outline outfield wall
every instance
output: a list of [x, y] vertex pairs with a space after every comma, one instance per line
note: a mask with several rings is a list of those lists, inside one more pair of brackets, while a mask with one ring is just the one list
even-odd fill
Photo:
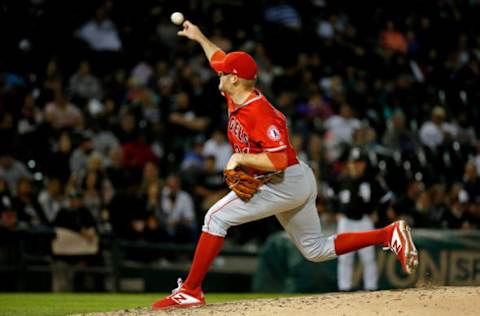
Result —
[[[424, 230], [414, 230], [414, 240], [419, 251], [420, 264], [416, 274], [408, 276], [402, 273], [399, 263], [391, 252], [385, 252], [378, 248], [377, 255], [377, 262], [379, 274], [379, 288], [384, 289], [399, 288], [434, 285], [480, 285], [480, 231]], [[258, 258], [258, 268], [253, 278], [252, 287], [254, 291], [261, 292], [325, 292], [337, 290], [337, 260], [320, 263], [315, 263], [305, 260], [300, 253], [288, 239], [285, 233], [281, 232], [271, 236], [262, 249]], [[362, 267], [357, 257], [354, 270], [353, 283], [356, 289], [362, 289]]]

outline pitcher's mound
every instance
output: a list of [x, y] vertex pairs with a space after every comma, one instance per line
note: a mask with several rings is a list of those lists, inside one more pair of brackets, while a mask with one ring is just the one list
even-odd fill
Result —
[[91, 316], [156, 316], [160, 315], [205, 316], [239, 315], [246, 316], [274, 315], [279, 316], [344, 315], [432, 315], [436, 316], [447, 315], [479, 315], [480, 307], [480, 287], [436, 287], [434, 288], [416, 288], [412, 289], [369, 292], [340, 293], [284, 298], [247, 300], [207, 305], [203, 307], [190, 309], [174, 309], [154, 312], [146, 308], [125, 310], [114, 312], [87, 314]]

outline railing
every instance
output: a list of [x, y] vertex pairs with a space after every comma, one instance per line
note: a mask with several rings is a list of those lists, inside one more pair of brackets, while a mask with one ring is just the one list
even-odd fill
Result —
[[[153, 243], [142, 241], [131, 241], [118, 239], [111, 235], [103, 235], [100, 239], [100, 249], [98, 255], [101, 259], [99, 265], [71, 265], [67, 268], [69, 272], [75, 275], [82, 274], [90, 274], [109, 279], [111, 285], [105, 290], [112, 291], [122, 291], [122, 278], [127, 277], [146, 275], [151, 275], [158, 281], [153, 290], [162, 290], [173, 286], [172, 280], [165, 280], [165, 273], [176, 273], [182, 275], [187, 272], [190, 260], [195, 250], [195, 244]], [[6, 280], [0, 287], [0, 291], [51, 291], [51, 283], [47, 284], [55, 271], [55, 263], [59, 257], [52, 254], [50, 246], [52, 240], [56, 237], [54, 229], [40, 227], [35, 229], [24, 229], [10, 232], [8, 238], [1, 241], [0, 246], [0, 272], [0, 278]], [[226, 246], [221, 253], [222, 258], [244, 258], [251, 261], [255, 259], [259, 252]], [[171, 264], [167, 266], [158, 264], [160, 258], [182, 256], [187, 259], [188, 264]], [[128, 254], [137, 251], [149, 254], [153, 260], [139, 261], [132, 260]], [[243, 280], [245, 290], [249, 290], [249, 280]], [[235, 276], [235, 272], [230, 269], [229, 273]], [[244, 277], [251, 278], [251, 273], [247, 276], [243, 273]], [[221, 269], [217, 269], [217, 274], [222, 273]], [[237, 273], [236, 277], [241, 277], [242, 273]], [[60, 256], [64, 259], [67, 256]]]

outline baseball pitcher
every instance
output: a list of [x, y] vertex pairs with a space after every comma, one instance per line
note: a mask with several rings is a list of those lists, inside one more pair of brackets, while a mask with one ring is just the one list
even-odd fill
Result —
[[373, 245], [381, 245], [390, 249], [397, 255], [405, 272], [409, 274], [414, 272], [418, 262], [417, 251], [412, 240], [410, 229], [404, 221], [398, 221], [382, 229], [351, 233], [344, 233], [333, 236], [323, 236], [315, 204], [317, 193], [316, 181], [312, 170], [304, 163], [297, 159], [295, 151], [289, 141], [285, 116], [271, 105], [264, 95], [256, 88], [257, 69], [255, 61], [249, 54], [241, 51], [225, 53], [209, 40], [198, 27], [189, 21], [185, 21], [179, 35], [186, 37], [200, 44], [213, 69], [219, 76], [219, 89], [226, 99], [228, 106], [228, 138], [235, 152], [231, 157], [224, 172], [226, 181], [232, 191], [211, 207], [205, 217], [201, 235], [196, 248], [191, 268], [185, 283], [178, 279], [178, 287], [167, 297], [157, 301], [152, 305], [152, 309], [162, 309], [174, 307], [191, 307], [204, 305], [205, 301], [201, 288], [202, 282], [212, 262], [221, 250], [227, 232], [230, 227], [275, 215], [301, 253], [309, 260], [319, 262], [332, 259], [343, 254]]

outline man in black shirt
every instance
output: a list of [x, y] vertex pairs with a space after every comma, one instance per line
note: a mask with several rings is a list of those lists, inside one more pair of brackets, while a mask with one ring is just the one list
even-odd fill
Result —
[[[355, 147], [350, 151], [345, 174], [339, 178], [339, 181], [330, 188], [328, 194], [330, 199], [335, 205], [335, 209], [339, 211], [338, 222], [338, 233], [372, 230], [374, 229], [374, 223], [372, 219], [372, 215], [374, 211], [380, 212], [386, 208], [391, 200], [392, 194], [373, 175], [366, 171], [368, 166], [368, 156], [359, 148]], [[378, 277], [374, 247], [360, 249], [358, 252], [364, 268], [364, 286], [366, 290], [377, 290]], [[348, 291], [352, 289], [352, 278], [354, 258], [354, 252], [338, 257], [338, 288], [342, 291]]]

